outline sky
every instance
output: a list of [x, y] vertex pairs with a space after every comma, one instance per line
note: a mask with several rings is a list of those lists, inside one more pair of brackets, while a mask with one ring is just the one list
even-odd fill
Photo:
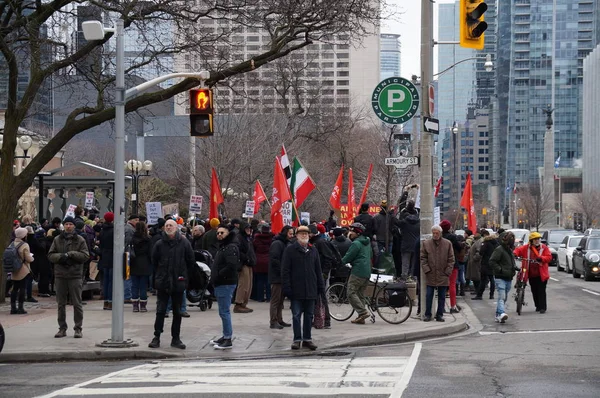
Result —
[[[381, 29], [381, 33], [392, 33], [401, 35], [401, 71], [402, 77], [409, 78], [414, 74], [420, 76], [420, 34], [421, 2], [417, 0], [387, 0], [388, 3], [393, 13], [392, 17], [386, 20]], [[437, 2], [434, 6], [434, 39], [437, 38]], [[434, 48], [434, 74], [437, 69], [436, 55], [437, 51]], [[442, 0], [438, 3], [452, 3], [452, 0]]]

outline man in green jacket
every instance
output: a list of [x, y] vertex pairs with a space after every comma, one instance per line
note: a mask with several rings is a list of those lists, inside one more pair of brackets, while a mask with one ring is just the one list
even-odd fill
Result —
[[504, 323], [509, 318], [505, 311], [505, 302], [507, 301], [513, 278], [516, 272], [516, 266], [513, 254], [515, 239], [515, 235], [511, 232], [503, 232], [500, 236], [500, 240], [501, 244], [494, 250], [489, 260], [489, 265], [493, 272], [495, 280], [496, 288], [498, 295], [495, 319], [497, 323]]
[[351, 305], [358, 314], [358, 317], [350, 322], [356, 324], [364, 324], [369, 315], [365, 307], [364, 296], [364, 292], [368, 284], [371, 273], [371, 263], [372, 253], [370, 239], [364, 235], [366, 228], [360, 223], [355, 223], [350, 226], [349, 237], [353, 242], [342, 260], [343, 264], [351, 263], [352, 267], [351, 274], [348, 281], [348, 297]]

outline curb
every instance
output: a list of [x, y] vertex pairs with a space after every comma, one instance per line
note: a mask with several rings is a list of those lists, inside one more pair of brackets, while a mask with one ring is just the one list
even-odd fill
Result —
[[[233, 359], [234, 357], [228, 357], [209, 355], [200, 356], [192, 352], [181, 351], [175, 352], [160, 350], [133, 348], [124, 348], [122, 349], [95, 349], [75, 351], [45, 352], [15, 352], [0, 354], [0, 363], [41, 363], [75, 361], [106, 361], [129, 360], [167, 360], [196, 359], [200, 360], [207, 359]], [[355, 347], [402, 343], [413, 341], [446, 336], [464, 331], [469, 328], [467, 323], [462, 317], [451, 324], [423, 330], [387, 335], [356, 338], [343, 340], [335, 344], [325, 345], [311, 355], [318, 355], [327, 350]], [[282, 350], [276, 352], [252, 353], [236, 355], [235, 358], [270, 357], [291, 354], [292, 350]]]

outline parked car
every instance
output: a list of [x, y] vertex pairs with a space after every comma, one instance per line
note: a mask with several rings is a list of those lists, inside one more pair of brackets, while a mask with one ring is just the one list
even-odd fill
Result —
[[573, 263], [573, 253], [577, 246], [579, 246], [582, 236], [583, 235], [573, 235], [565, 237], [560, 245], [558, 251], [558, 263], [557, 270], [563, 270], [568, 273], [572, 273], [573, 269], [572, 265]]
[[526, 229], [509, 229], [506, 231], [512, 232], [515, 236], [515, 247], [518, 247], [528, 242], [528, 236], [529, 238], [530, 231]]
[[584, 235], [591, 235], [600, 236], [600, 229], [593, 229], [589, 228], [584, 231]]
[[578, 234], [578, 231], [570, 229], [554, 229], [552, 230], [548, 230], [543, 232], [542, 237], [542, 241], [549, 247], [552, 254], [552, 260], [549, 265], [552, 266], [558, 266], [558, 250], [561, 243], [567, 235], [574, 235]]
[[600, 278], [600, 236], [587, 235], [583, 237], [579, 245], [573, 253], [573, 277], [578, 278], [583, 275], [583, 276], [586, 281], [590, 281], [597, 278]]

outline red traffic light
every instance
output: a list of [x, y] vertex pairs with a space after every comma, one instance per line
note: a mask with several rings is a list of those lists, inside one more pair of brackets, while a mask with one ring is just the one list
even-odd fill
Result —
[[213, 95], [212, 90], [207, 88], [197, 89], [190, 90], [190, 114], [213, 114]]

